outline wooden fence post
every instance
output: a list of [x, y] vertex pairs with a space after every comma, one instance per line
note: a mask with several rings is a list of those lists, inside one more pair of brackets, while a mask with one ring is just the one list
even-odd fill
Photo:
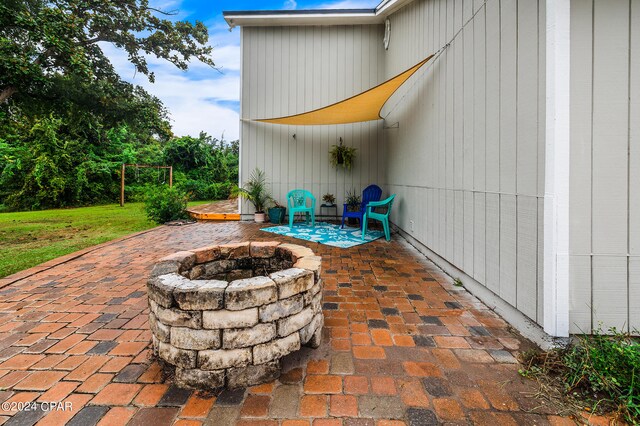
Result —
[[120, 201], [120, 206], [123, 207], [124, 205], [124, 201], [125, 181], [125, 169], [126, 167], [124, 163], [122, 164], [121, 173], [121, 182]]

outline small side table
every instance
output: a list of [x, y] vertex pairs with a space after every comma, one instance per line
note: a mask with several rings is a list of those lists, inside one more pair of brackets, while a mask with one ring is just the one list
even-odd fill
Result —
[[323, 209], [327, 209], [331, 210], [332, 209], [334, 210], [334, 214], [332, 217], [336, 219], [337, 219], [337, 204], [329, 205], [325, 204], [321, 204], [323, 205], [320, 205], [320, 216], [325, 216], [323, 213]]

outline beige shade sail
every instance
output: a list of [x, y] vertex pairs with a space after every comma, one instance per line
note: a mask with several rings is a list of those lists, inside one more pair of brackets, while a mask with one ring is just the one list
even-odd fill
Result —
[[328, 106], [307, 112], [278, 118], [258, 119], [254, 121], [286, 125], [323, 125], [355, 123], [382, 119], [380, 112], [387, 101], [403, 83], [413, 75], [417, 70], [435, 56], [431, 55], [416, 65], [379, 85], [359, 94]]

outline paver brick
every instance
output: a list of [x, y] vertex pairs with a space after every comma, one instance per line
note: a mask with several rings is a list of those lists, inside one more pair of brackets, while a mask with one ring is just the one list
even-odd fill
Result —
[[91, 400], [91, 403], [97, 405], [125, 405], [129, 404], [140, 390], [142, 386], [138, 384], [128, 384], [112, 383], [107, 386]]
[[133, 402], [133, 404], [140, 406], [155, 406], [159, 402], [163, 395], [168, 391], [169, 385], [165, 384], [151, 384], [144, 386], [136, 396]]
[[66, 376], [64, 380], [83, 381], [85, 380], [94, 373], [98, 371], [110, 358], [106, 356], [92, 356]]
[[69, 382], [63, 381], [57, 383], [52, 387], [41, 395], [38, 399], [38, 401], [45, 402], [58, 402], [63, 400], [70, 394], [75, 391], [79, 384], [75, 382]]
[[310, 360], [307, 365], [307, 374], [324, 374], [328, 373], [328, 362], [325, 360]]
[[242, 417], [266, 417], [269, 411], [269, 404], [271, 400], [270, 396], [260, 395], [250, 395], [246, 397], [244, 402], [240, 413]]
[[312, 375], [307, 377], [304, 386], [304, 392], [311, 394], [336, 394], [342, 392], [342, 379], [340, 376], [324, 375]]
[[[409, 426], [435, 426], [440, 424], [434, 412], [428, 409], [414, 408], [408, 408], [406, 412], [406, 417], [408, 421]], [[477, 423], [480, 424], [500, 424], [498, 423]]]
[[301, 397], [300, 408], [300, 415], [303, 417], [322, 417], [326, 416], [327, 410], [327, 397], [324, 395], [305, 395]]
[[208, 414], [215, 401], [215, 397], [208, 397], [200, 396], [197, 394], [193, 394], [189, 399], [180, 413], [180, 417], [199, 418], [205, 418]]
[[453, 399], [447, 398], [437, 398], [433, 400], [433, 406], [437, 415], [440, 419], [447, 420], [451, 420], [464, 421], [465, 415], [461, 408], [459, 403]]
[[89, 357], [85, 355], [69, 356], [71, 357], [64, 358], [64, 355], [57, 355], [64, 360], [55, 365], [56, 370], [66, 370], [71, 371], [75, 369], [83, 363], [87, 361]]
[[380, 395], [394, 395], [398, 393], [396, 388], [394, 379], [391, 377], [381, 377], [377, 376], [375, 377], [371, 377], [371, 381], [372, 393]]
[[109, 353], [109, 355], [116, 356], [134, 356], [141, 352], [141, 351], [148, 346], [148, 342], [121, 342], [113, 349]]
[[119, 372], [126, 366], [132, 362], [132, 357], [121, 357], [113, 357], [106, 362], [99, 370], [100, 372], [115, 373]]
[[[114, 376], [113, 374], [97, 373], [89, 377], [86, 381], [82, 382], [76, 391], [79, 393], [97, 393], [110, 383]], [[75, 383], [76, 387], [79, 384]]]
[[47, 390], [53, 386], [67, 374], [66, 372], [52, 371], [35, 371], [30, 374], [23, 380], [13, 386], [13, 389], [18, 390], [42, 391]]
[[101, 418], [109, 411], [109, 407], [105, 406], [87, 406], [78, 411], [71, 419], [67, 424], [67, 426], [81, 426], [96, 425]]
[[427, 408], [431, 406], [430, 401], [421, 382], [417, 380], [400, 380], [398, 386], [400, 395], [404, 405], [411, 407], [423, 407]]
[[112, 407], [104, 416], [98, 423], [97, 426], [125, 426], [133, 416], [137, 410], [132, 407]]
[[386, 356], [383, 348], [379, 347], [371, 346], [354, 346], [353, 349], [354, 356], [359, 359], [384, 359]]
[[155, 426], [168, 426], [172, 425], [179, 411], [179, 408], [167, 407], [151, 407], [149, 408], [143, 408], [138, 410], [127, 425], [130, 426], [145, 426], [153, 424]]
[[164, 394], [158, 403], [158, 406], [180, 406], [184, 405], [191, 395], [192, 391], [191, 390], [182, 388], [172, 384]]
[[31, 366], [44, 358], [44, 355], [34, 355], [20, 354], [12, 357], [1, 363], [0, 364], [0, 370], [27, 370]]
[[403, 417], [404, 409], [400, 399], [396, 396], [388, 396], [366, 395], [358, 398], [361, 417], [372, 418], [398, 419]]

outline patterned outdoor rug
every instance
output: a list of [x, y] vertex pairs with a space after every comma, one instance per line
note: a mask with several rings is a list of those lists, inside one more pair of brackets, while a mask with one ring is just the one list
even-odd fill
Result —
[[364, 240], [361, 239], [361, 229], [346, 227], [340, 230], [340, 225], [337, 225], [324, 222], [316, 222], [315, 227], [301, 223], [295, 223], [292, 229], [287, 225], [276, 226], [262, 229], [264, 231], [308, 241], [312, 241], [330, 246], [342, 248], [347, 248], [367, 243], [375, 240], [384, 236], [383, 231], [372, 230], [368, 230]]

